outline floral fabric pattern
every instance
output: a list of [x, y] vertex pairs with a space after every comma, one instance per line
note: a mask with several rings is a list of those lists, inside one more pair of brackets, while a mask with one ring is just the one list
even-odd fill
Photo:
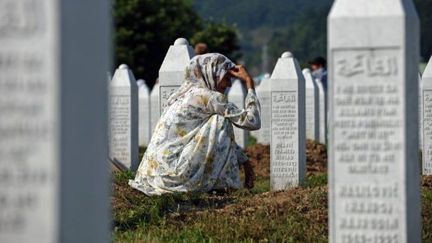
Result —
[[217, 84], [224, 76], [227, 71], [234, 66], [227, 58], [219, 54], [205, 54], [193, 58], [186, 72], [186, 78], [179, 90], [170, 97], [169, 102], [170, 106], [166, 108], [157, 124], [149, 145], [144, 155], [134, 180], [129, 181], [130, 186], [149, 195], [160, 195], [164, 193], [197, 191], [202, 192], [209, 191], [213, 189], [225, 189], [230, 188], [237, 189], [241, 187], [239, 172], [239, 166], [249, 159], [235, 142], [233, 125], [250, 130], [260, 129], [260, 104], [253, 89], [249, 89], [245, 101], [245, 108], [239, 108], [228, 101], [225, 95], [215, 91]]

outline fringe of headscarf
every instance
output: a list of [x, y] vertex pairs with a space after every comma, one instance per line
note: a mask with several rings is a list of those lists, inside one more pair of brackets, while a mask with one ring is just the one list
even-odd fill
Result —
[[186, 74], [183, 83], [178, 90], [171, 95], [168, 100], [168, 105], [172, 105], [175, 101], [185, 95], [191, 88], [195, 86], [210, 89], [208, 90], [216, 91], [216, 88], [221, 80], [223, 79], [227, 72], [235, 66], [233, 62], [223, 55], [218, 53], [207, 53], [209, 54], [198, 55], [191, 59], [190, 63], [186, 69]]

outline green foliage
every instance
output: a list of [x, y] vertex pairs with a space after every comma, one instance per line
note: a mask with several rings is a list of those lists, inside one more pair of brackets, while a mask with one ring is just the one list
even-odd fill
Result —
[[432, 242], [432, 188], [423, 187], [422, 194], [422, 236], [423, 242]]
[[424, 62], [428, 62], [429, 59], [432, 54], [432, 33], [431, 29], [432, 23], [432, 15], [430, 14], [432, 10], [432, 0], [414, 0], [414, 2], [416, 6], [420, 20], [421, 26], [421, 56]]
[[240, 48], [237, 42], [237, 34], [234, 27], [228, 25], [224, 23], [216, 23], [208, 22], [203, 30], [196, 32], [194, 36], [191, 39], [191, 43], [194, 45], [200, 42], [206, 43], [210, 52], [217, 52], [226, 55], [230, 59], [234, 61], [238, 59], [241, 56], [239, 52]]
[[255, 137], [251, 135], [249, 135], [248, 138], [247, 145], [246, 145], [247, 147], [257, 144], [257, 140], [256, 137]]
[[[321, 216], [326, 214], [326, 206], [327, 194], [322, 186], [309, 189], [295, 188], [292, 193], [269, 193], [269, 178], [258, 178], [254, 190], [250, 191], [244, 189], [229, 193], [188, 193], [170, 194], [154, 197], [149, 197], [127, 186], [127, 181], [135, 176], [131, 173], [121, 172], [114, 175], [113, 209], [114, 217], [114, 224], [113, 241], [118, 242], [218, 242], [222, 241], [239, 242], [249, 242], [261, 240], [293, 242], [317, 240], [324, 242], [327, 236], [326, 219]], [[309, 220], [319, 216], [322, 223], [311, 225]]]
[[306, 178], [305, 185], [303, 186], [308, 187], [314, 188], [313, 187], [323, 186], [327, 185], [327, 174], [320, 174], [316, 175], [312, 175]]
[[326, 17], [332, 1], [330, 0], [316, 0], [312, 1], [296, 0], [273, 0], [269, 1], [255, 0], [241, 0], [237, 1], [221, 0], [212, 0], [202, 1], [194, 0], [194, 6], [203, 18], [214, 20], [224, 20], [237, 25], [240, 33], [240, 42], [245, 62], [249, 69], [255, 75], [261, 74], [261, 62], [262, 48], [265, 44], [269, 46], [269, 62], [270, 72], [277, 59], [284, 50], [291, 50], [294, 54], [301, 62], [305, 62], [312, 57], [319, 55], [325, 56], [326, 42], [325, 31], [326, 33]]
[[192, 7], [192, 2], [189, 0], [115, 0], [113, 10], [115, 31], [114, 42], [115, 54], [114, 58], [115, 67], [125, 62], [132, 70], [137, 78], [144, 78], [149, 85], [153, 85], [158, 75], [158, 71], [165, 55], [169, 47], [179, 37], [183, 37], [188, 39], [207, 42], [211, 48], [224, 54], [230, 56], [238, 49], [236, 32], [234, 27], [224, 24], [220, 24], [209, 22], [204, 22], [198, 15]]
[[[269, 178], [258, 178], [255, 189], [251, 191], [241, 190], [229, 194], [203, 193], [192, 193], [166, 194], [162, 196], [149, 197], [127, 186], [127, 180], [133, 178], [133, 173], [117, 173], [114, 178], [113, 205], [114, 223], [113, 242], [120, 242], [324, 242], [328, 242], [327, 179], [327, 174], [308, 175], [305, 187], [294, 188], [284, 192], [269, 192]], [[422, 237], [424, 242], [432, 242], [432, 196], [431, 179], [423, 176], [422, 199]]]
[[205, 1], [195, 0], [193, 4], [203, 18], [214, 20], [225, 20], [230, 23], [234, 23], [238, 25], [241, 30], [245, 32], [266, 26], [268, 28], [277, 28], [289, 26], [295, 19], [312, 6], [314, 6], [318, 8], [328, 4], [332, 0], [316, 0], [312, 1], [298, 0], [273, 0], [269, 1], [255, 0], [240, 0], [236, 1], [226, 0], [207, 0]]
[[125, 62], [134, 72], [137, 78], [143, 78], [151, 83], [158, 77], [158, 70], [162, 62], [168, 48], [173, 43], [176, 38], [181, 37], [190, 38], [197, 31], [201, 28], [200, 18], [192, 9], [191, 5], [181, 0], [116, 0], [113, 9], [114, 13], [115, 37], [115, 66]]
[[[269, 51], [271, 56], [276, 57], [280, 57], [281, 53], [287, 50], [292, 52], [294, 55], [304, 67], [308, 61], [317, 56], [326, 56], [326, 18], [330, 8], [330, 4], [319, 9], [311, 9], [305, 12], [297, 21], [293, 23], [284, 30], [275, 32], [272, 37], [269, 44]], [[275, 64], [276, 59], [272, 59], [272, 63]]]
[[[194, 6], [202, 17], [207, 19], [224, 20], [228, 23], [233, 23], [238, 26], [241, 38], [240, 41], [242, 50], [244, 54], [244, 60], [249, 69], [256, 75], [261, 72], [261, 47], [266, 44], [269, 46], [270, 66], [271, 68], [283, 51], [288, 50], [292, 51], [294, 55], [304, 67], [309, 60], [314, 57], [327, 55], [327, 46], [326, 29], [327, 17], [333, 0], [316, 0], [312, 1], [298, 0], [273, 0], [269, 1], [255, 0], [240, 0], [236, 1], [222, 0], [210, 0], [202, 1], [194, 0]], [[432, 31], [430, 31], [432, 24], [432, 0], [414, 0], [415, 5], [420, 19], [421, 27], [421, 56], [424, 62], [427, 62], [432, 54]]]

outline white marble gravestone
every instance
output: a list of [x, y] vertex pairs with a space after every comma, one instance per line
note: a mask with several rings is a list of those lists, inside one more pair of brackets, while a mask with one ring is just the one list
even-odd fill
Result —
[[150, 130], [151, 122], [150, 99], [150, 95], [149, 90], [144, 80], [140, 79], [138, 81], [137, 79], [138, 91], [138, 96], [139, 100], [138, 104], [139, 108], [139, 146], [146, 146], [149, 144], [151, 133], [151, 128]]
[[432, 175], [432, 57], [431, 57], [423, 73], [422, 78], [422, 86], [423, 84], [422, 96], [423, 112], [421, 118], [423, 126], [422, 131], [423, 138], [423, 142], [422, 155], [423, 155], [422, 162], [423, 160], [422, 173], [424, 175]]
[[133, 74], [126, 64], [122, 64], [115, 72], [112, 80], [110, 84], [110, 112], [109, 149], [109, 154], [110, 158], [116, 165], [120, 166], [124, 169], [135, 171], [139, 165], [138, 156], [138, 133], [139, 135], [138, 124], [139, 115], [138, 108], [138, 87]]
[[338, 0], [334, 3], [328, 19], [328, 39], [329, 83], [330, 130], [329, 169], [329, 230], [330, 242], [421, 242], [420, 188], [418, 148], [418, 95], [419, 25], [415, 8], [411, 0]]
[[[246, 91], [241, 81], [239, 80], [235, 80], [232, 85], [233, 86], [229, 89], [228, 96], [228, 101], [235, 104], [235, 105], [241, 109], [244, 109], [244, 102], [246, 94]], [[234, 126], [233, 125], [234, 129], [235, 139], [237, 144], [241, 147], [244, 148], [246, 147], [249, 136], [249, 131], [244, 129], [238, 128]]]
[[[150, 130], [152, 136], [153, 133], [160, 116], [159, 111], [160, 113], [160, 107], [159, 103], [160, 101], [159, 94], [160, 96], [159, 88], [159, 84], [157, 81], [153, 87], [153, 88], [150, 94], [150, 109], [151, 113], [150, 117], [151, 121], [151, 125]], [[151, 135], [150, 138], [151, 140]]]
[[270, 75], [266, 74], [264, 78], [256, 89], [256, 91], [261, 107], [261, 128], [254, 133], [256, 137], [258, 143], [267, 145], [270, 144], [271, 132], [271, 86]]
[[316, 83], [312, 75], [310, 70], [306, 68], [302, 72], [305, 80], [306, 96], [306, 138], [319, 141], [319, 110], [319, 91]]
[[159, 72], [159, 85], [160, 111], [156, 114], [158, 118], [162, 113], [163, 109], [167, 106], [167, 101], [171, 94], [179, 88], [183, 81], [185, 77], [185, 71], [191, 59], [194, 55], [194, 50], [189, 44], [187, 40], [183, 38], [178, 38], [169, 48], [161, 66]]
[[325, 93], [323, 85], [319, 79], [315, 79], [315, 82], [317, 86], [319, 95], [319, 137], [318, 141], [323, 144], [326, 144], [327, 140], [326, 138], [327, 134], [327, 121], [326, 117], [327, 111], [326, 100]]
[[306, 172], [306, 162], [305, 145], [306, 141], [305, 122], [305, 81], [298, 63], [290, 52], [285, 52], [278, 60], [271, 76], [271, 143], [270, 147], [271, 151], [270, 178], [270, 182], [271, 190], [282, 190], [302, 184], [304, 180]]
[[423, 99], [422, 95], [423, 93], [423, 89], [421, 73], [419, 71], [418, 78], [418, 100], [419, 118], [419, 148], [422, 149], [423, 149]]
[[107, 137], [106, 133], [107, 117], [107, 91], [106, 72], [110, 64], [110, 26], [109, 13], [111, 6], [108, 1], [24, 0], [1, 0], [0, 6], [0, 122], [0, 242], [8, 243], [47, 242], [92, 242], [101, 243], [110, 241], [109, 203], [109, 172], [106, 165], [107, 155]]

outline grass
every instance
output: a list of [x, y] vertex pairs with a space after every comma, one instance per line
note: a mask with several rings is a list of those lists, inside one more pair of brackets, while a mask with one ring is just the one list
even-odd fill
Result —
[[[133, 173], [116, 173], [114, 179], [113, 205], [114, 219], [113, 241], [118, 242], [208, 242], [231, 241], [242, 242], [263, 241], [292, 242], [318, 240], [325, 241], [326, 235], [326, 203], [325, 176], [309, 176], [305, 188], [298, 188], [288, 193], [284, 192], [269, 193], [269, 178], [258, 177], [253, 191], [241, 190], [228, 194], [213, 193], [203, 194], [195, 194], [189, 193], [164, 195], [159, 197], [148, 197], [126, 186], [129, 179], [133, 178]], [[309, 221], [321, 219], [323, 225], [319, 227]]]
[[[134, 174], [129, 172], [117, 173], [113, 175], [113, 191], [112, 195], [113, 217], [113, 230], [112, 237], [114, 242], [324, 242], [328, 242], [327, 187], [327, 176], [321, 168], [313, 173], [309, 173], [303, 186], [283, 192], [269, 192], [269, 175], [261, 175], [257, 177], [254, 189], [250, 191], [242, 189], [231, 193], [212, 193], [196, 194], [192, 193], [168, 194], [157, 197], [149, 197], [133, 189], [127, 185], [129, 179], [133, 178]], [[422, 194], [423, 242], [432, 242], [432, 176], [423, 178]]]
[[[325, 174], [315, 175], [309, 175], [303, 187], [290, 190], [286, 192], [268, 192], [269, 188], [268, 178], [258, 178], [256, 186], [252, 191], [240, 190], [230, 194], [211, 193], [205, 194], [194, 194], [190, 193], [165, 195], [158, 197], [148, 197], [126, 186], [128, 179], [134, 178], [132, 173], [116, 173], [114, 179], [115, 189], [113, 193], [114, 220], [113, 224], [113, 241], [118, 242], [278, 242], [327, 242], [327, 192], [326, 188], [327, 178]], [[423, 242], [432, 242], [432, 188], [424, 186], [422, 192]]]

